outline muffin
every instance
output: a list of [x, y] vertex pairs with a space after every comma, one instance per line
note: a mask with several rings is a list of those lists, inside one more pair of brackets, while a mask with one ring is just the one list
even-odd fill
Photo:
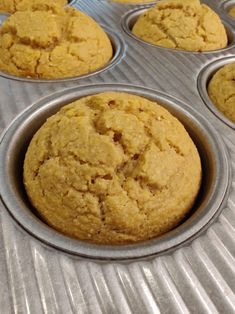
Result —
[[65, 9], [55, 5], [41, 10], [29, 11], [19, 11], [10, 16], [3, 24], [0, 30], [0, 70], [4, 72], [18, 76], [32, 78], [53, 79], [77, 76], [89, 73], [101, 68], [109, 62], [113, 54], [111, 42], [101, 27], [91, 18], [78, 10], [69, 7]]
[[202, 6], [198, 0], [162, 0], [139, 17], [132, 30], [133, 34], [145, 41], [155, 45], [164, 47], [184, 50], [189, 51], [209, 51], [226, 47], [228, 41], [225, 29], [218, 15], [203, 3]]
[[68, 2], [67, 0], [0, 0], [0, 12], [5, 13], [13, 13], [17, 11], [19, 11], [38, 8], [47, 7], [51, 6], [53, 4], [57, 4], [61, 6], [65, 6]]
[[82, 240], [103, 244], [119, 244], [132, 243], [152, 238], [161, 235], [175, 227], [183, 220], [193, 206], [199, 190], [201, 179], [201, 167], [199, 154], [193, 142], [181, 123], [166, 110], [157, 103], [138, 96], [124, 93], [107, 92], [82, 98], [64, 107], [57, 113], [49, 118], [36, 133], [31, 141], [26, 154], [24, 164], [24, 182], [27, 193], [32, 204], [41, 218], [52, 227], [66, 235]]
[[230, 8], [228, 12], [229, 15], [235, 18], [235, 6], [234, 6]]
[[211, 100], [216, 107], [230, 120], [235, 123], [235, 62], [233, 62], [224, 66], [215, 73], [210, 81], [208, 85], [208, 94]]

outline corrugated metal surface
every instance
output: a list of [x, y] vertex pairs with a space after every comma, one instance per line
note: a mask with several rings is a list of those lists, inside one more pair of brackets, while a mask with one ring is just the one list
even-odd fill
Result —
[[[224, 139], [230, 154], [233, 179], [228, 201], [219, 217], [210, 228], [190, 244], [167, 255], [152, 258], [151, 260], [121, 263], [110, 262], [102, 263], [75, 258], [43, 245], [24, 232], [13, 220], [0, 203], [0, 221], [0, 313], [69, 313], [214, 313], [235, 313], [235, 132], [215, 117], [203, 103], [197, 90], [197, 77], [200, 71], [206, 64], [223, 56], [232, 56], [235, 52], [235, 47], [223, 52], [204, 54], [187, 54], [150, 47], [138, 43], [123, 33], [126, 44], [126, 55], [121, 62], [111, 70], [85, 80], [65, 83], [27, 83], [0, 78], [0, 132], [4, 130], [13, 118], [25, 108], [45, 96], [68, 87], [92, 83], [113, 82], [138, 84], [166, 92], [197, 108], [219, 131]], [[91, 0], [86, 0], [78, 2], [77, 7], [91, 15], [99, 22], [121, 33], [120, 19], [126, 11], [134, 7]], [[210, 0], [209, 3], [217, 10], [218, 1]]]

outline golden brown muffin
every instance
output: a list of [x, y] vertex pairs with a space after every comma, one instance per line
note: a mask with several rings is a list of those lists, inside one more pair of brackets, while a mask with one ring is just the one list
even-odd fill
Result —
[[223, 67], [216, 72], [210, 81], [208, 87], [208, 94], [211, 100], [216, 107], [230, 120], [235, 123], [235, 62], [228, 64]]
[[192, 207], [199, 190], [201, 178], [201, 167], [199, 155], [195, 146], [182, 124], [165, 109], [156, 103], [138, 96], [124, 93], [108, 92], [82, 98], [64, 107], [54, 116], [50, 117], [34, 136], [28, 148], [24, 163], [24, 182], [27, 193], [33, 205], [41, 217], [51, 226], [63, 233], [72, 237], [97, 243], [110, 244], [130, 243], [147, 239], [160, 235], [170, 230], [179, 224]]
[[235, 18], [235, 6], [234, 6], [230, 8], [228, 12], [229, 15]]
[[202, 3], [202, 6], [198, 0], [162, 0], [157, 3], [156, 6], [148, 10], [138, 18], [138, 19], [132, 30], [133, 34], [145, 41], [155, 45], [170, 48], [192, 51], [208, 51], [226, 47], [227, 43], [227, 35], [224, 27], [220, 20], [219, 16], [206, 5]]
[[41, 8], [49, 7], [54, 4], [57, 4], [61, 6], [65, 6], [68, 2], [67, 0], [0, 0], [0, 12], [5, 13], [13, 13], [17, 11], [32, 10], [38, 9]]
[[91, 18], [78, 10], [71, 8], [64, 9], [54, 6], [47, 10], [17, 12], [12, 15], [5, 21], [0, 29], [0, 70], [18, 76], [51, 79], [76, 76], [89, 73], [102, 67], [109, 62], [112, 57], [112, 46], [108, 37], [99, 25]]

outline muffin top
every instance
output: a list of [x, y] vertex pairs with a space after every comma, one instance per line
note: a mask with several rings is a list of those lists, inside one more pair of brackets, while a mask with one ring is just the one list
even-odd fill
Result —
[[233, 62], [224, 66], [215, 73], [210, 81], [208, 85], [208, 94], [211, 100], [216, 107], [230, 120], [235, 123], [235, 62]]
[[99, 25], [91, 18], [78, 10], [69, 7], [65, 9], [55, 5], [40, 10], [30, 11], [19, 11], [10, 16], [3, 24], [0, 30], [0, 70], [17, 76], [52, 79], [76, 76], [89, 73], [100, 68], [110, 61], [112, 54], [112, 46], [108, 37]]
[[129, 243], [149, 239], [167, 232], [179, 224], [192, 207], [199, 190], [201, 178], [201, 170], [200, 157], [194, 144], [182, 124], [165, 109], [157, 103], [138, 96], [124, 93], [107, 92], [82, 98], [64, 107], [57, 113], [49, 118], [35, 134], [28, 148], [24, 163], [24, 182], [27, 193], [33, 205], [42, 219], [57, 230], [72, 237], [96, 243], [109, 244], [118, 244]]
[[145, 41], [155, 45], [170, 48], [192, 51], [208, 51], [226, 47], [227, 43], [227, 35], [224, 27], [220, 20], [219, 16], [206, 5], [202, 3], [202, 6], [198, 0], [161, 0], [154, 7], [148, 10], [139, 17], [132, 30], [133, 34]]
[[235, 6], [233, 6], [229, 9], [228, 13], [229, 15], [235, 18]]
[[5, 13], [13, 13], [17, 11], [22, 11], [30, 9], [31, 10], [42, 8], [49, 7], [54, 4], [57, 4], [61, 6], [65, 6], [68, 2], [67, 0], [0, 0], [0, 12]]

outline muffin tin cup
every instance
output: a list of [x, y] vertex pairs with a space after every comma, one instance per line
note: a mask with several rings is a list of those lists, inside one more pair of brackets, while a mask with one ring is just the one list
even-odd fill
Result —
[[[12, 217], [27, 231], [36, 238], [53, 247], [74, 255], [102, 260], [122, 260], [138, 258], [144, 258], [163, 253], [180, 246], [193, 239], [196, 235], [207, 227], [219, 213], [226, 198], [230, 183], [230, 171], [226, 149], [222, 140], [212, 126], [197, 112], [182, 102], [163, 93], [139, 86], [115, 84], [101, 84], [103, 85], [82, 86], [61, 91], [42, 99], [19, 115], [11, 124], [2, 137], [0, 145], [0, 194], [5, 205]], [[201, 189], [198, 197], [189, 217], [181, 225], [162, 236], [146, 241], [134, 244], [117, 246], [92, 244], [70, 238], [59, 233], [47, 225], [38, 218], [28, 200], [24, 189], [22, 176], [23, 172], [23, 160], [29, 143], [33, 135], [48, 118], [56, 112], [64, 105], [82, 97], [106, 91], [125, 92], [142, 96], [159, 103], [166, 108], [183, 123], [198, 149], [202, 161], [203, 177]]]
[[235, 62], [235, 57], [226, 57], [228, 58], [223, 58], [216, 60], [211, 63], [210, 63], [203, 68], [199, 74], [198, 79], [198, 90], [201, 97], [208, 108], [222, 121], [227, 125], [230, 127], [235, 130], [235, 123], [234, 123], [230, 120], [214, 105], [209, 96], [207, 90], [208, 84], [213, 75], [222, 67], [230, 63]]
[[235, 0], [228, 0], [223, 2], [222, 2], [220, 6], [220, 8], [224, 14], [225, 16], [226, 14], [226, 18], [228, 18], [230, 22], [234, 24], [235, 22], [235, 17], [230, 16], [228, 12], [230, 8], [234, 6], [235, 8]]
[[127, 33], [126, 34], [137, 41], [150, 47], [153, 47], [158, 49], [172, 51], [175, 53], [180, 52], [180, 53], [191, 54], [208, 54], [224, 52], [234, 47], [235, 43], [235, 31], [231, 25], [226, 21], [222, 19], [222, 22], [226, 30], [227, 35], [228, 39], [228, 44], [225, 48], [208, 51], [199, 52], [195, 51], [188, 51], [180, 49], [171, 48], [155, 45], [146, 41], [145, 41], [132, 33], [132, 29], [138, 18], [145, 12], [152, 7], [154, 6], [152, 5], [148, 5], [147, 8], [139, 8], [128, 11], [122, 18], [121, 22], [123, 30]]
[[[113, 56], [111, 60], [105, 65], [101, 68], [87, 74], [82, 75], [78, 76], [69, 77], [56, 79], [42, 79], [23, 77], [12, 75], [4, 72], [0, 70], [0, 76], [10, 79], [24, 82], [37, 83], [57, 83], [74, 81], [86, 79], [110, 69], [120, 62], [123, 57], [125, 53], [125, 43], [123, 37], [119, 34], [118, 34], [109, 28], [105, 27], [102, 25], [100, 25], [106, 33], [108, 36], [111, 42], [113, 49]], [[7, 15], [0, 15], [0, 26], [7, 17]]]

